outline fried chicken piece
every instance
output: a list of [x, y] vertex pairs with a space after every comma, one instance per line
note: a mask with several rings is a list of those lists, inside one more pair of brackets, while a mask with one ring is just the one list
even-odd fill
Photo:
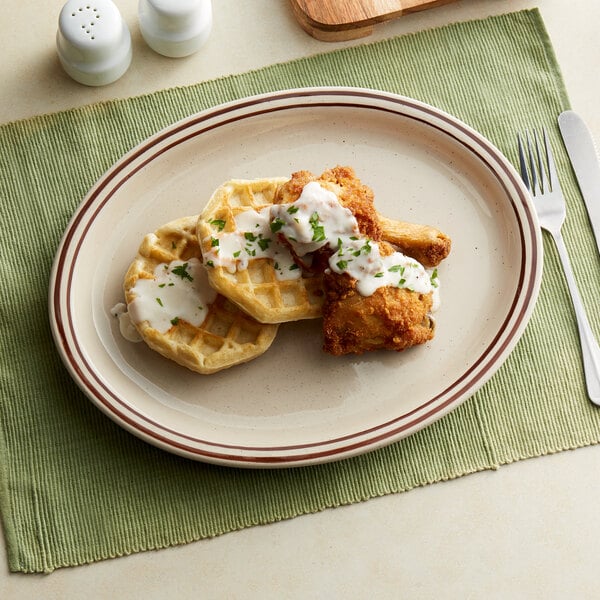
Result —
[[[378, 349], [402, 350], [431, 340], [434, 335], [434, 322], [430, 315], [433, 301], [431, 293], [423, 294], [404, 288], [385, 286], [378, 288], [371, 296], [364, 296], [357, 290], [357, 281], [346, 273], [339, 274], [325, 268], [323, 278], [325, 297], [323, 308], [323, 350], [331, 355], [357, 354]], [[396, 249], [428, 267], [437, 265], [450, 252], [450, 239], [434, 228], [392, 221], [378, 214], [375, 208], [373, 191], [357, 178], [352, 168], [338, 166], [323, 173], [318, 177], [307, 171], [298, 171], [278, 189], [274, 203], [292, 203], [298, 199], [307, 183], [317, 180], [324, 188], [335, 192], [342, 205], [352, 211], [357, 221], [360, 233], [369, 240], [378, 243], [382, 256], [393, 253]], [[332, 249], [319, 250], [318, 268], [322, 268]]]
[[[331, 355], [357, 354], [378, 349], [389, 349], [401, 351], [412, 346], [424, 343], [432, 339], [434, 335], [434, 322], [429, 314], [432, 307], [432, 293], [422, 294], [403, 288], [387, 286], [378, 288], [371, 296], [363, 296], [356, 290], [356, 280], [346, 274], [337, 274], [333, 272], [325, 272], [324, 279], [325, 300], [323, 308], [323, 350]], [[381, 242], [382, 254], [394, 250], [384, 242]]]
[[416, 260], [426, 267], [434, 267], [447, 257], [451, 249], [451, 239], [444, 233], [430, 226], [416, 224], [393, 220], [379, 214], [378, 218], [382, 232], [382, 238], [396, 247], [398, 251]]
[[278, 204], [295, 202], [299, 197], [305, 185], [312, 181], [318, 181], [323, 188], [333, 191], [337, 196], [340, 204], [352, 211], [357, 220], [360, 232], [374, 241], [381, 239], [381, 230], [377, 213], [374, 206], [374, 192], [356, 177], [354, 170], [350, 167], [337, 166], [331, 169], [324, 171], [318, 178], [309, 171], [304, 170], [293, 173], [290, 180], [279, 187], [274, 199], [274, 203]]

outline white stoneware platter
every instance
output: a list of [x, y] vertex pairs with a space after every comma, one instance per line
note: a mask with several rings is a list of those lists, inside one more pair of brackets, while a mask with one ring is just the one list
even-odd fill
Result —
[[[524, 332], [538, 294], [542, 264], [541, 235], [529, 196], [512, 165], [487, 139], [457, 119], [433, 107], [405, 97], [372, 90], [349, 88], [309, 88], [284, 91], [243, 99], [190, 116], [141, 143], [110, 168], [86, 195], [67, 227], [54, 262], [49, 293], [50, 321], [58, 350], [72, 377], [95, 405], [125, 429], [160, 448], [193, 459], [236, 467], [289, 467], [343, 459], [393, 443], [438, 420], [478, 390], [499, 368]], [[322, 353], [320, 320], [282, 324], [271, 348], [255, 361], [207, 376], [196, 374], [121, 336], [110, 308], [124, 300], [121, 281], [145, 234], [178, 217], [199, 214], [215, 188], [228, 179], [285, 176], [304, 168], [317, 174], [334, 165], [351, 165], [363, 182], [374, 190], [377, 210], [388, 217], [436, 226], [453, 238], [452, 252], [439, 268], [442, 304], [436, 315], [436, 336], [430, 343], [404, 352], [380, 351], [357, 356], [334, 357]]]

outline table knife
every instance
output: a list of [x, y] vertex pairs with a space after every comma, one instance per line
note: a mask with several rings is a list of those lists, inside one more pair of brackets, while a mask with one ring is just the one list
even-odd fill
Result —
[[559, 127], [565, 145], [583, 197], [599, 251], [600, 253], [600, 165], [591, 133], [581, 117], [573, 111], [569, 110], [561, 113], [558, 118]]

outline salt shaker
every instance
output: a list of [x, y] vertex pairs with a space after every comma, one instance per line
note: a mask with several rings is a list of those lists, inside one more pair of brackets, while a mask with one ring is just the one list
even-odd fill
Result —
[[75, 80], [88, 86], [100, 86], [112, 83], [121, 77], [128, 69], [132, 59], [131, 38], [130, 33], [116, 5], [110, 0], [69, 0], [63, 7], [60, 13], [56, 42], [58, 54], [62, 67]]
[[211, 0], [139, 0], [138, 9], [139, 24], [142, 35], [147, 44], [158, 53], [168, 57], [184, 57], [196, 52], [208, 39], [212, 26], [212, 7]]

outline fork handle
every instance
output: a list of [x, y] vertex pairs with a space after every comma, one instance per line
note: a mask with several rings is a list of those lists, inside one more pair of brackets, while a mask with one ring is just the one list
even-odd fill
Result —
[[600, 348], [591, 328], [575, 279], [564, 241], [561, 232], [553, 233], [553, 237], [560, 257], [575, 311], [581, 346], [586, 385], [589, 398], [595, 404], [600, 406]]

